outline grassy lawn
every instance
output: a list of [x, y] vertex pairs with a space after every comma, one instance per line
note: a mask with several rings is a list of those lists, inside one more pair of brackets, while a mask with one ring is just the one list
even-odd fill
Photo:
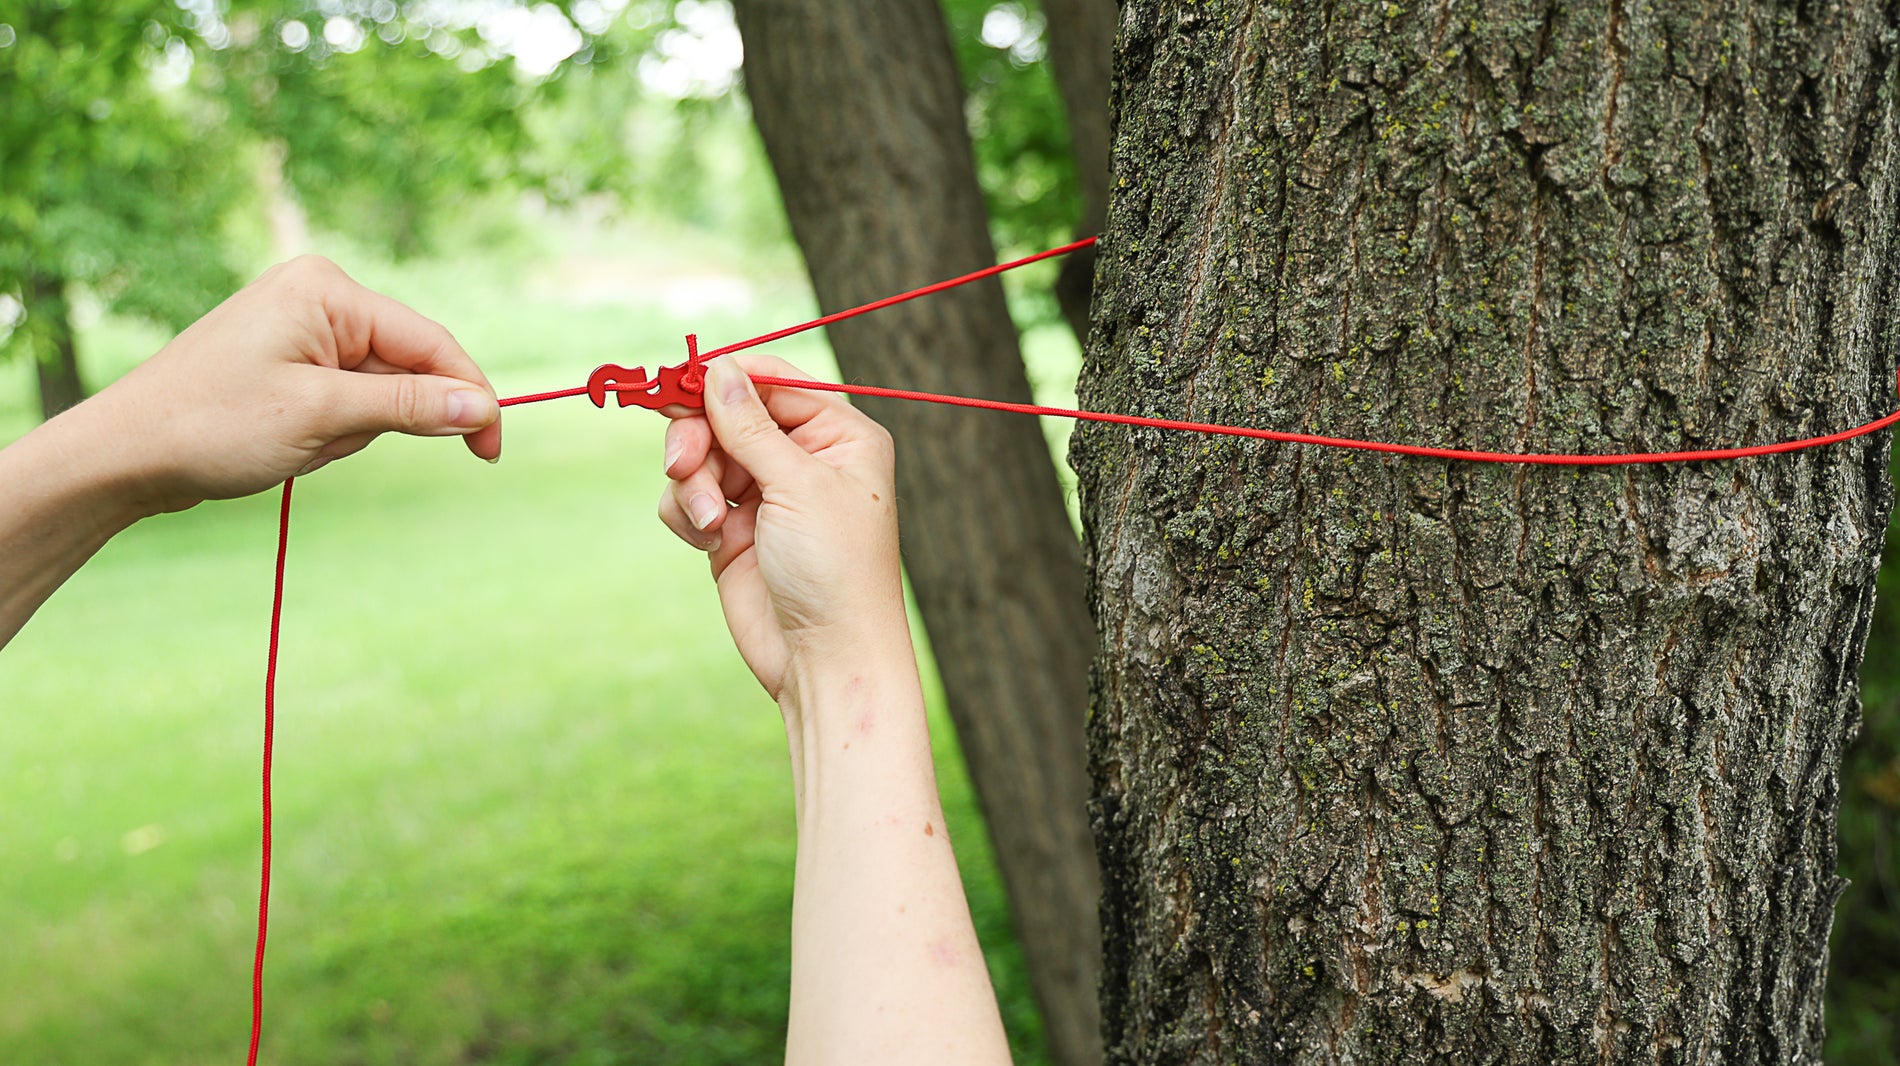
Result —
[[[389, 439], [298, 484], [279, 687], [277, 839], [265, 1044], [270, 1063], [759, 1063], [780, 1061], [786, 1005], [793, 826], [782, 725], [727, 640], [702, 560], [657, 524], [662, 420], [568, 400], [509, 412], [505, 460], [490, 468], [449, 442]], [[258, 747], [276, 497], [270, 494], [146, 522], [117, 540], [53, 599], [0, 657], [0, 1041], [7, 1062], [198, 1064], [243, 1054], [256, 888]], [[644, 265], [603, 236], [581, 286], [570, 262], [344, 264], [454, 328], [505, 394], [575, 385], [595, 364], [675, 362], [689, 327], [714, 344], [805, 317], [811, 309], [793, 262], [768, 264], [748, 309], [676, 317], [678, 277], [721, 261], [721, 250], [661, 237]], [[1038, 1026], [984, 831], [934, 691], [938, 763], [951, 828], [1020, 1062], [1040, 1062]], [[164, 337], [109, 319], [85, 328], [88, 366], [98, 382], [150, 353]], [[31, 426], [27, 368], [9, 365], [0, 381], [0, 441]], [[1051, 397], [1061, 401], [1075, 355], [1057, 329], [1032, 338]], [[820, 375], [831, 371], [822, 339], [806, 336], [776, 350]]]

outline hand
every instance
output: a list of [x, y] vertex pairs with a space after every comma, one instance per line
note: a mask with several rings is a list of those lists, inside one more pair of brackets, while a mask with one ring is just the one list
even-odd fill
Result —
[[888, 432], [837, 394], [779, 387], [754, 387], [747, 374], [807, 377], [791, 365], [770, 357], [727, 357], [708, 364], [704, 411], [673, 407], [664, 467], [671, 482], [660, 500], [660, 517], [683, 541], [708, 552], [729, 629], [743, 657], [766, 690], [784, 705], [787, 682], [800, 667], [821, 668], [897, 641], [909, 656], [909, 634], [904, 615], [894, 498], [892, 442]]
[[369, 291], [327, 260], [308, 255], [273, 268], [195, 323], [150, 359], [68, 416], [89, 421], [122, 486], [143, 513], [184, 509], [204, 499], [247, 496], [362, 449], [381, 432], [392, 430], [419, 435], [463, 435], [471, 452], [494, 462], [501, 449], [499, 410], [492, 387], [449, 331], [391, 298]]

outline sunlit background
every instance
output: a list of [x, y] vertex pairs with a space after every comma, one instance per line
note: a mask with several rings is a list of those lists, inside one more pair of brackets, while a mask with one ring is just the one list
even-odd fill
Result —
[[[700, 559], [657, 525], [661, 420], [574, 401], [509, 411], [504, 461], [491, 469], [447, 442], [392, 439], [301, 483], [292, 540], [278, 732], [277, 845], [265, 1058], [272, 1063], [768, 1063], [782, 1058], [793, 836], [783, 735], [774, 710], [730, 648]], [[809, 317], [816, 311], [742, 96], [741, 47], [728, 5], [717, 0], [370, 0], [0, 0], [0, 443], [27, 432], [49, 408], [106, 385], [267, 264], [312, 250], [450, 326], [505, 394], [574, 386], [597, 364], [676, 362], [688, 330], [715, 344]], [[248, 1027], [262, 676], [276, 505], [259, 497], [152, 520], [119, 537], [0, 654], [0, 1063], [203, 1063], [241, 1056]], [[1866, 674], [1868, 723], [1848, 771], [1842, 837], [1850, 888], [1838, 920], [1830, 1004], [1831, 1062], [1894, 1064], [1900, 1001], [1900, 878], [1894, 846], [1900, 774], [1900, 567], [1888, 565]], [[1005, 256], [1060, 242], [1079, 213], [1066, 136], [1034, 3], [946, 0], [996, 243]], [[933, 686], [939, 761], [953, 833], [1020, 1063], [1042, 1062], [1038, 1023], [983, 830]], [[1068, 402], [1080, 356], [1048, 293], [1053, 268], [1007, 279], [1039, 400]], [[834, 373], [822, 335], [804, 335], [777, 350], [815, 374]], [[1047, 426], [1059, 457], [1067, 426]]]

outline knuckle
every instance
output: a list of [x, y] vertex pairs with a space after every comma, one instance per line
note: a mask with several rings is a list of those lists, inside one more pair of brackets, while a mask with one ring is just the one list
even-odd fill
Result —
[[739, 440], [743, 444], [759, 444], [767, 442], [772, 438], [781, 434], [780, 427], [768, 416], [760, 412], [745, 419], [737, 428]]
[[327, 331], [326, 293], [342, 275], [334, 263], [319, 255], [304, 254], [280, 264], [264, 275], [259, 282], [259, 288], [278, 309], [306, 329], [315, 332]]
[[312, 253], [307, 253], [296, 256], [279, 267], [281, 279], [294, 285], [315, 285], [332, 280], [341, 274], [341, 269], [327, 257]]
[[871, 451], [881, 462], [887, 465], [894, 462], [896, 448], [894, 438], [888, 429], [872, 420], [866, 438]]
[[404, 427], [416, 427], [420, 425], [424, 411], [424, 399], [419, 379], [408, 375], [393, 376], [392, 415], [397, 425]]
[[428, 336], [430, 345], [438, 355], [459, 356], [461, 353], [453, 335], [447, 327], [434, 319], [420, 316], [422, 331]]

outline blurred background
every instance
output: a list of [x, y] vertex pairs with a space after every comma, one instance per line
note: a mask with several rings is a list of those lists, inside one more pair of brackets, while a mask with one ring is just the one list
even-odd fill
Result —
[[[700, 559], [659, 527], [661, 419], [558, 402], [510, 411], [505, 461], [492, 468], [441, 442], [391, 439], [300, 484], [292, 544], [278, 723], [276, 870], [264, 1049], [271, 1063], [767, 1063], [783, 1058], [793, 831], [782, 726], [729, 644]], [[688, 330], [712, 345], [810, 317], [816, 308], [743, 98], [739, 37], [723, 0], [90, 0], [0, 0], [0, 444], [107, 384], [268, 264], [311, 250], [450, 326], [505, 394], [575, 386], [596, 365], [676, 362]], [[0, 655], [0, 1063], [200, 1063], [238, 1055], [246, 1032], [256, 884], [260, 704], [275, 502], [266, 496], [147, 521], [109, 545]], [[1845, 771], [1840, 839], [1848, 888], [1836, 917], [1829, 1002], [1830, 1062], [1900, 1064], [1900, 537], [1892, 537], [1863, 678], [1866, 721]], [[1006, 257], [1062, 242], [1081, 208], [1036, 3], [945, 0], [996, 245]], [[948, 818], [1019, 1063], [1044, 1062], [1039, 1024], [982, 823], [933, 684], [921, 635]], [[1041, 266], [1005, 278], [1039, 401], [1069, 403], [1080, 357]], [[803, 335], [775, 350], [817, 375], [834, 373], [822, 335]], [[1046, 426], [1059, 459], [1068, 426]]]

